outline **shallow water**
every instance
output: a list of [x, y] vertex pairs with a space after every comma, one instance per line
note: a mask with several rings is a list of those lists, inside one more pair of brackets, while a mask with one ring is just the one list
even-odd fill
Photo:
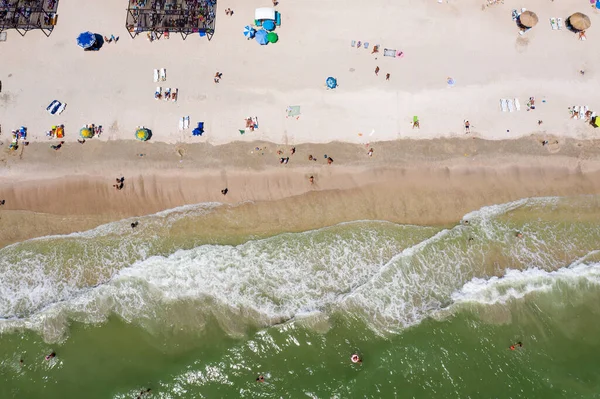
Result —
[[[184, 207], [139, 219], [140, 226], [133, 231], [127, 221], [112, 223], [87, 232], [31, 240], [0, 249], [0, 397], [137, 397], [142, 388], [152, 387], [153, 397], [173, 398], [218, 397], [478, 397], [597, 397], [600, 383], [597, 335], [597, 301], [600, 294], [600, 198], [592, 197], [529, 199], [488, 207], [464, 216], [462, 224], [446, 228], [396, 225], [388, 222], [357, 221], [300, 233], [286, 233], [268, 237], [248, 237], [242, 230], [221, 240], [214, 217], [235, 217], [235, 208], [212, 203]], [[349, 361], [351, 353], [360, 353], [365, 362], [358, 366]], [[42, 358], [54, 349], [58, 356], [49, 363]], [[511, 352], [508, 346], [522, 340], [524, 347]], [[259, 374], [265, 375], [265, 384], [254, 381]], [[211, 217], [210, 232], [202, 223]]]

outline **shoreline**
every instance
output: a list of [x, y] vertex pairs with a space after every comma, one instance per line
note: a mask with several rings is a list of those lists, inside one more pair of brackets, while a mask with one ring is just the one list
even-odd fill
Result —
[[[355, 220], [384, 220], [397, 223], [442, 226], [458, 222], [463, 215], [484, 206], [508, 202], [528, 197], [600, 194], [600, 143], [595, 141], [560, 140], [559, 144], [541, 145], [538, 138], [492, 142], [483, 140], [439, 139], [424, 141], [397, 141], [373, 144], [374, 156], [368, 158], [365, 146], [343, 143], [297, 145], [295, 155], [288, 155], [290, 147], [264, 143], [233, 143], [216, 147], [205, 144], [189, 145], [148, 144], [133, 142], [70, 144], [55, 152], [38, 143], [31, 143], [21, 155], [1, 153], [0, 198], [7, 201], [0, 209], [0, 246], [35, 237], [86, 230], [108, 222], [147, 215], [185, 205], [217, 201], [236, 206], [222, 211], [235, 213], [243, 222], [243, 231], [236, 224], [216, 226], [220, 233], [270, 235], [286, 231], [302, 231]], [[118, 191], [112, 187], [115, 178], [122, 175], [126, 177], [124, 190]], [[277, 150], [282, 150], [291, 159], [287, 165], [279, 165]], [[335, 158], [334, 165], [327, 165], [323, 153]], [[230, 190], [226, 197], [219, 191], [226, 187]], [[316, 177], [313, 185], [307, 180], [310, 175]], [[318, 161], [308, 161], [308, 154], [313, 155]], [[257, 153], [255, 147], [264, 149]]]

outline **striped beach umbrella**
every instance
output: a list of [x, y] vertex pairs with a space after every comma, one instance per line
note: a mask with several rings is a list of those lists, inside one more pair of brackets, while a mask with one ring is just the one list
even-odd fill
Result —
[[254, 38], [256, 31], [255, 29], [250, 26], [245, 26], [244, 31], [243, 33], [245, 37], [249, 39]]
[[135, 135], [138, 140], [142, 141], [146, 141], [149, 139], [150, 135], [150, 133], [148, 129], [144, 128], [138, 128], [136, 131]]
[[89, 139], [93, 138], [94, 134], [92, 130], [87, 127], [84, 127], [80, 129], [80, 134], [81, 138], [85, 139]]

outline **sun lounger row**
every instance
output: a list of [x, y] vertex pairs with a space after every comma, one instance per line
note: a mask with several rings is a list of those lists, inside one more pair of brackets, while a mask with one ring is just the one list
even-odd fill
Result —
[[166, 101], [171, 100], [172, 102], [176, 102], [178, 98], [178, 88], [173, 89], [169, 88], [165, 88], [164, 94], [162, 91], [162, 87], [157, 87], [155, 92], [154, 97], [157, 100], [163, 99]]
[[564, 26], [562, 18], [556, 18], [552, 17], [551, 19], [550, 17], [550, 22], [552, 30], [561, 30], [563, 27]]
[[166, 69], [164, 68], [160, 69], [154, 69], [153, 80], [154, 82], [165, 81], [166, 81]]
[[500, 103], [501, 111], [504, 112], [509, 112], [520, 111], [521, 108], [519, 100], [516, 98], [512, 99], [500, 99]]
[[580, 119], [582, 120], [586, 118], [586, 114], [589, 110], [588, 106], [573, 106], [570, 110], [571, 114], [571, 118], [576, 119]]

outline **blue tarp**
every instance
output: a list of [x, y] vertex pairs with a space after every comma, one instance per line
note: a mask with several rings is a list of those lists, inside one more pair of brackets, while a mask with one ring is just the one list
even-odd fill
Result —
[[91, 47], [96, 43], [96, 39], [95, 35], [91, 32], [87, 31], [89, 32], [84, 32], [80, 34], [77, 38], [77, 44], [81, 47], [85, 49], [87, 49]]
[[275, 22], [272, 20], [264, 20], [262, 26], [263, 28], [268, 31], [273, 31], [275, 28]]
[[248, 38], [253, 38], [255, 35], [256, 31], [250, 26], [246, 26], [244, 29], [244, 36]]
[[267, 34], [268, 34], [266, 30], [262, 29], [260, 30], [258, 30], [255, 35], [255, 38], [258, 43], [262, 45], [266, 45], [268, 43]]
[[194, 137], [195, 136], [202, 136], [202, 135], [204, 132], [204, 122], [198, 122], [197, 128], [193, 129], [192, 133]]
[[328, 77], [326, 80], [326, 84], [329, 89], [333, 89], [337, 87], [337, 81], [336, 79], [332, 77]]

